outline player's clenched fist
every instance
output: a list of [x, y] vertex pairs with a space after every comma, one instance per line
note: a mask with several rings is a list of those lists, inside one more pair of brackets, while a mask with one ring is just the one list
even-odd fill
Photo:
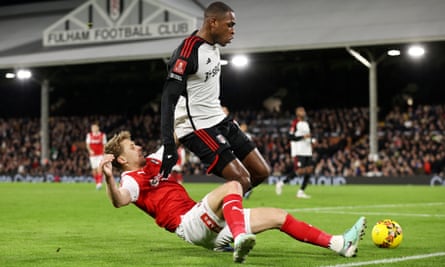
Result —
[[165, 144], [164, 147], [161, 170], [160, 171], [164, 178], [168, 177], [168, 176], [172, 169], [176, 164], [178, 159], [178, 156], [175, 144]]

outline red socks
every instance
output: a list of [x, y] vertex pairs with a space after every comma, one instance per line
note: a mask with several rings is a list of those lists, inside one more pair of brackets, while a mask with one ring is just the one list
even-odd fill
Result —
[[311, 225], [301, 221], [296, 220], [295, 218], [288, 214], [280, 230], [280, 231], [284, 232], [295, 239], [301, 241], [309, 243], [323, 247], [328, 248], [332, 236], [316, 228]]
[[240, 234], [245, 233], [245, 224], [243, 208], [242, 203], [242, 196], [237, 194], [230, 194], [225, 196], [223, 200], [223, 214], [226, 222], [231, 232], [234, 239]]
[[101, 184], [102, 184], [102, 174], [97, 174], [93, 177], [95, 178], [96, 185]]

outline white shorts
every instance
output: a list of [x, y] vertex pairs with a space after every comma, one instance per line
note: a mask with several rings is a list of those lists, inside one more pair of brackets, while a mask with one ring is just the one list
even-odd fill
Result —
[[[182, 239], [192, 244], [204, 247], [208, 249], [212, 249], [228, 244], [233, 241], [232, 235], [228, 227], [223, 219], [221, 219], [208, 207], [207, 195], [190, 210], [182, 216], [182, 220], [175, 232]], [[250, 226], [250, 209], [244, 209], [245, 224], [247, 233], [251, 233]]]
[[103, 157], [103, 155], [98, 155], [96, 156], [91, 156], [89, 157], [90, 161], [91, 168], [94, 169], [98, 168], [101, 161], [102, 161]]

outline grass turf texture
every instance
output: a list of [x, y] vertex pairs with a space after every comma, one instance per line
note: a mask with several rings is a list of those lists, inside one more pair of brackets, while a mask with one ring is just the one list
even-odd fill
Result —
[[[109, 202], [105, 190], [95, 191], [93, 184], [47, 184], [1, 183], [0, 191], [0, 266], [199, 266], [233, 266], [231, 253], [218, 253], [190, 245], [164, 230], [157, 227], [152, 219], [133, 206], [116, 209]], [[325, 266], [358, 263], [383, 259], [394, 259], [440, 252], [445, 252], [445, 187], [409, 186], [309, 186], [307, 192], [313, 197], [308, 200], [295, 199], [296, 186], [285, 186], [281, 196], [275, 195], [274, 186], [260, 185], [245, 203], [245, 207], [270, 206], [284, 208], [296, 217], [331, 233], [342, 233], [353, 224], [360, 215], [368, 217], [368, 227], [356, 258], [343, 258], [328, 250], [296, 241], [276, 229], [257, 235], [257, 245], [251, 252], [244, 266]], [[400, 247], [393, 249], [379, 249], [371, 241], [371, 230], [374, 223], [383, 218], [390, 218], [399, 222], [404, 230], [404, 239]], [[439, 256], [378, 265], [374, 266], [444, 266], [445, 254]], [[199, 199], [219, 184], [185, 184], [193, 199]]]

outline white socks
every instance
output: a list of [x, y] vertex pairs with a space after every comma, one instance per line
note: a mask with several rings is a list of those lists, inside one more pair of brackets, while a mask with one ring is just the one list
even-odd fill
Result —
[[342, 235], [333, 235], [331, 239], [329, 244], [329, 248], [334, 251], [336, 252], [340, 252], [342, 250], [344, 243], [344, 239]]

